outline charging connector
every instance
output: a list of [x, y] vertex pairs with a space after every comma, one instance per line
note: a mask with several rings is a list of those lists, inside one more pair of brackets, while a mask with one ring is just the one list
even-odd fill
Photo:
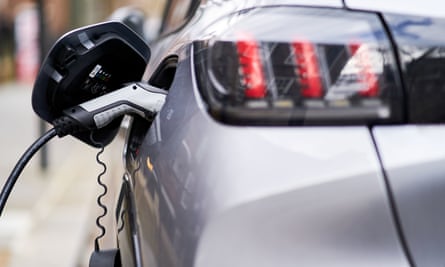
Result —
[[147, 119], [152, 120], [162, 107], [165, 101], [167, 91], [140, 82], [129, 84], [122, 88], [107, 94], [83, 103], [77, 106], [63, 110], [64, 116], [53, 121], [56, 130], [59, 137], [85, 130], [93, 130], [100, 129], [106, 126], [116, 119], [126, 114], [137, 115]]
[[165, 101], [167, 91], [153, 87], [145, 83], [131, 83], [120, 89], [93, 99], [76, 106], [62, 111], [65, 115], [53, 121], [54, 128], [50, 130], [36, 141], [22, 156], [12, 171], [0, 193], [0, 217], [11, 192], [18, 178], [26, 165], [33, 156], [39, 149], [56, 135], [60, 137], [73, 134], [80, 132], [86, 132], [104, 128], [116, 119], [124, 115], [137, 115], [152, 121], [155, 115], [160, 111]]

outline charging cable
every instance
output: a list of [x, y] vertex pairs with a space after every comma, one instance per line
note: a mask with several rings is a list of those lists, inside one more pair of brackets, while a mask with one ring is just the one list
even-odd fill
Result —
[[0, 193], [0, 217], [2, 213], [11, 192], [18, 178], [29, 161], [40, 148], [44, 146], [47, 142], [57, 135], [57, 131], [53, 128], [47, 132], [32, 144], [25, 152], [22, 156], [17, 163], [6, 181], [2, 190]]
[[56, 136], [62, 137], [67, 135], [85, 131], [90, 131], [103, 128], [122, 115], [137, 115], [152, 121], [155, 115], [159, 112], [165, 102], [167, 91], [149, 85], [145, 83], [131, 83], [122, 88], [63, 111], [64, 115], [57, 119], [53, 123], [54, 127], [33, 143], [22, 156], [19, 160], [6, 181], [0, 193], [0, 217], [14, 186], [24, 168], [37, 151], [42, 147], [50, 140]]

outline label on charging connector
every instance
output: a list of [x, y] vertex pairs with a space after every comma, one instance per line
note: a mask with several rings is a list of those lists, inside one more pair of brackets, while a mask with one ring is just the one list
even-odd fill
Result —
[[99, 65], [96, 65], [94, 69], [90, 72], [89, 77], [94, 78], [95, 78], [98, 73], [102, 68], [102, 66], [98, 64]]
[[108, 92], [109, 90], [108, 86], [112, 75], [105, 70], [102, 65], [98, 64], [92, 69], [82, 87], [82, 90], [89, 92], [89, 93], [94, 95], [101, 94]]

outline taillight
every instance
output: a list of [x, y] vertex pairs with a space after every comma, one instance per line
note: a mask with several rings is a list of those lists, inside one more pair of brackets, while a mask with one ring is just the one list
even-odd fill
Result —
[[443, 123], [445, 122], [445, 46], [445, 38], [442, 33], [445, 25], [445, 19], [441, 17], [412, 16], [395, 14], [384, 14], [385, 19], [394, 39], [399, 55], [402, 73], [405, 89], [405, 99], [406, 105], [405, 109], [406, 123], [420, 124]]
[[236, 41], [238, 57], [240, 66], [240, 76], [241, 82], [245, 89], [245, 96], [248, 98], [265, 98], [267, 90], [266, 85], [266, 80], [263, 73], [263, 69], [262, 62], [260, 54], [260, 48], [258, 44], [255, 39], [248, 38], [237, 42]]
[[319, 9], [295, 7], [263, 7], [241, 12], [217, 23], [212, 28], [212, 38], [194, 43], [197, 76], [200, 90], [207, 103], [210, 114], [217, 119], [226, 123], [264, 125], [382, 123], [401, 121], [401, 91], [394, 58], [389, 41], [378, 17], [374, 14], [331, 9]]
[[313, 43], [305, 41], [292, 42], [291, 46], [295, 59], [296, 75], [300, 78], [299, 82], [301, 87], [301, 96], [308, 98], [321, 98], [323, 95], [322, 76], [321, 69], [318, 62], [318, 54], [316, 50], [317, 48]]

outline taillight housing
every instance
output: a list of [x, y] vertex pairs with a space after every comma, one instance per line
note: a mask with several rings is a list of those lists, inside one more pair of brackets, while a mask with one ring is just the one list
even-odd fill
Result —
[[209, 28], [209, 39], [194, 42], [196, 74], [200, 91], [208, 105], [209, 113], [216, 119], [225, 123], [255, 125], [358, 124], [390, 123], [400, 121], [402, 114], [402, 91], [391, 45], [379, 18], [374, 13], [354, 12], [344, 10], [296, 7], [261, 7], [242, 11], [219, 21]]

